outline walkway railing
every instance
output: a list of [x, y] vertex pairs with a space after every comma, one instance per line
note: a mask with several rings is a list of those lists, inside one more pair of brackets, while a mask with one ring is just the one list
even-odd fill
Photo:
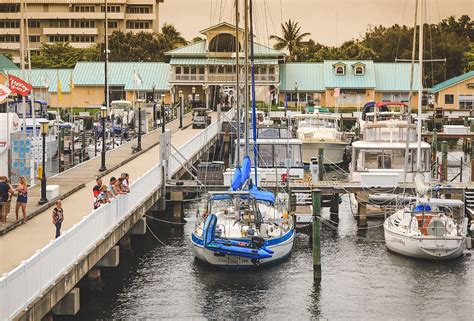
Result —
[[[110, 203], [103, 205], [89, 214], [58, 238], [50, 241], [48, 245], [37, 251], [34, 255], [14, 269], [0, 278], [0, 320], [8, 320], [13, 318], [23, 310], [69, 269], [82, 256], [87, 254], [95, 245], [101, 241], [102, 237], [111, 232], [139, 207], [146, 200], [161, 187], [162, 175], [161, 165], [156, 165], [142, 176], [136, 179], [132, 184], [130, 193], [118, 197]], [[181, 154], [190, 159], [204, 147], [220, 130], [220, 122], [214, 122], [179, 149]], [[169, 172], [172, 176], [180, 169], [181, 163], [171, 156], [169, 164]], [[233, 119], [233, 109], [226, 113], [227, 118]]]

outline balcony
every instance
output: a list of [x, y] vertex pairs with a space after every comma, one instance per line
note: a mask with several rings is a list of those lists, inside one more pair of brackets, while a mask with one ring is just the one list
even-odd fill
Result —
[[[214, 82], [223, 83], [227, 82], [231, 83], [236, 82], [236, 74], [206, 74], [208, 75], [203, 74], [171, 74], [171, 82], [210, 82], [210, 83]], [[265, 83], [274, 83], [278, 81], [278, 76], [274, 74], [258, 74], [254, 76], [256, 82]], [[249, 81], [251, 81], [251, 75], [249, 75]]]
[[127, 20], [142, 21], [151, 21], [156, 19], [156, 15], [151, 13], [147, 14], [140, 14], [130, 13], [126, 13], [125, 17]]
[[96, 43], [89, 43], [75, 42], [71, 42], [70, 45], [75, 48], [79, 48], [81, 49], [88, 48], [95, 44]]
[[43, 28], [43, 33], [46, 35], [57, 35], [55, 34], [62, 35], [98, 35], [98, 29], [96, 28]]
[[0, 48], [6, 50], [19, 50], [20, 48], [20, 44], [19, 42], [17, 43], [0, 43]]
[[126, 32], [130, 32], [134, 34], [136, 34], [142, 32], [150, 33], [153, 32], [153, 29], [126, 29]]
[[20, 29], [18, 28], [0, 28], [0, 34], [5, 35], [11, 34], [15, 35], [20, 34]]
[[[44, 19], [48, 20], [61, 19], [74, 19], [95, 20], [104, 20], [104, 12], [27, 12], [26, 15], [28, 19]], [[108, 19], [115, 20], [123, 20], [125, 16], [125, 13], [121, 12], [119, 13], [108, 13]]]

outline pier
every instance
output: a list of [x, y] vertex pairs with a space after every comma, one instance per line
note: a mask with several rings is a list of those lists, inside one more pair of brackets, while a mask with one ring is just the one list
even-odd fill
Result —
[[[40, 207], [35, 205], [39, 197], [38, 187], [32, 187], [29, 210], [31, 219], [24, 225], [9, 224], [0, 237], [0, 251], [2, 259], [0, 263], [0, 297], [5, 298], [0, 301], [0, 320], [14, 319], [21, 320], [39, 320], [57, 305], [59, 310], [67, 309], [68, 314], [74, 314], [79, 293], [74, 288], [77, 282], [86, 275], [93, 279], [100, 279], [100, 272], [97, 268], [101, 266], [118, 266], [117, 244], [128, 245], [127, 234], [143, 234], [147, 231], [144, 216], [165, 194], [165, 180], [181, 172], [186, 163], [195, 161], [210, 147], [219, 134], [223, 119], [233, 119], [233, 109], [218, 119], [217, 114], [212, 112], [212, 124], [205, 129], [193, 129], [189, 127], [179, 131], [177, 120], [168, 124], [166, 133], [162, 134], [160, 129], [151, 132], [143, 137], [142, 144], [143, 152], [132, 154], [133, 141], [107, 153], [107, 171], [103, 173], [98, 172], [100, 159], [96, 157], [52, 178], [48, 182], [59, 185], [65, 216], [63, 227], [64, 234], [58, 239], [53, 239], [54, 234], [51, 222], [51, 202]], [[96, 176], [102, 176], [104, 181], [112, 176], [118, 177], [125, 172], [130, 174], [132, 184], [130, 193], [119, 197], [93, 211], [92, 192]], [[185, 123], [189, 123], [190, 115], [185, 117]]]

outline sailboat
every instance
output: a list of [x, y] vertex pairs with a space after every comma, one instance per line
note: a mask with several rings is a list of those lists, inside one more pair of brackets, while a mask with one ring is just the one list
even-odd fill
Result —
[[417, 174], [414, 178], [417, 194], [414, 202], [397, 211], [386, 219], [383, 226], [386, 246], [390, 250], [399, 254], [414, 258], [443, 260], [456, 258], [462, 255], [466, 246], [466, 239], [468, 220], [465, 216], [464, 203], [459, 200], [423, 197], [430, 192], [430, 188], [425, 185], [424, 177], [421, 172], [421, 122], [422, 100], [423, 44], [423, 4], [422, 0], [417, 0], [417, 9], [420, 13], [419, 44], [418, 107], [417, 132]]
[[[201, 213], [197, 212], [197, 218], [195, 227], [191, 237], [194, 252], [197, 259], [214, 266], [224, 268], [246, 268], [271, 264], [283, 260], [289, 256], [293, 247], [295, 237], [294, 218], [289, 212], [289, 199], [288, 194], [283, 192], [276, 195], [270, 192], [259, 189], [257, 185], [257, 164], [255, 164], [255, 182], [251, 178], [251, 161], [248, 147], [249, 133], [247, 127], [244, 131], [247, 147], [241, 163], [239, 147], [237, 149], [236, 166], [230, 190], [214, 192], [210, 193], [205, 202], [205, 208]], [[257, 151], [255, 141], [257, 137], [256, 124], [255, 86], [253, 60], [253, 40], [250, 36], [251, 46], [252, 94], [252, 121], [254, 145], [253, 151], [255, 163], [258, 162]], [[249, 7], [246, 0], [245, 5], [246, 24], [245, 41], [249, 41], [247, 29], [247, 14], [250, 14], [250, 34], [253, 34], [252, 19], [252, 0]], [[236, 0], [236, 41], [238, 45], [239, 31], [238, 25], [239, 17], [238, 10], [240, 1]], [[239, 89], [239, 46], [236, 44], [237, 89]], [[240, 114], [239, 93], [237, 93], [237, 132], [240, 133]], [[245, 117], [248, 117], [248, 104], [245, 104]]]

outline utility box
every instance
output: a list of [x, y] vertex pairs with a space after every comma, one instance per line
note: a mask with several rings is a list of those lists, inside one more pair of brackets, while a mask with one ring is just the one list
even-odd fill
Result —
[[[141, 134], [146, 134], [148, 131], [147, 112], [145, 108], [141, 108], [140, 110], [141, 118]], [[135, 130], [138, 134], [139, 122], [140, 119], [139, 114], [139, 109], [136, 109], [134, 113], [135, 129]]]
[[310, 163], [310, 170], [311, 174], [312, 182], [313, 185], [317, 184], [319, 180], [318, 175], [319, 177], [319, 170], [318, 161], [318, 157], [312, 157]]

